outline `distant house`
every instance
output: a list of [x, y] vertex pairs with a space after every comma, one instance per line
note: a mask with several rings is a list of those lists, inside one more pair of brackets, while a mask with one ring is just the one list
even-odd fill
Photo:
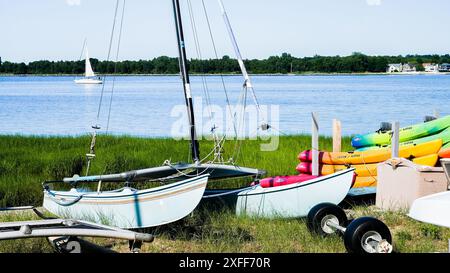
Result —
[[399, 63], [401, 64], [389, 64], [387, 69], [387, 73], [389, 73], [402, 72], [403, 70], [403, 64]]
[[425, 70], [425, 72], [432, 73], [437, 73], [439, 70], [439, 65], [432, 63], [423, 63], [422, 65]]
[[412, 72], [416, 72], [416, 67], [414, 65], [407, 63], [409, 64], [404, 64], [403, 67], [402, 72], [405, 73]]
[[440, 67], [438, 68], [439, 72], [450, 72], [450, 64], [448, 63], [444, 63], [438, 66]]
[[432, 63], [423, 63], [422, 65], [424, 69], [425, 72], [431, 73], [435, 73], [439, 71], [439, 65]]

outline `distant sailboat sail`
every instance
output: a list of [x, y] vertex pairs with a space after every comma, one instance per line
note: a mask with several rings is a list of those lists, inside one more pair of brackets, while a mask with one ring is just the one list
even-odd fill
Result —
[[85, 68], [85, 77], [95, 77], [95, 74], [93, 70], [91, 65], [89, 56], [88, 49], [86, 49], [86, 53]]
[[75, 80], [75, 83], [80, 84], [102, 84], [102, 80], [99, 79], [101, 78], [97, 78], [93, 70], [90, 62], [89, 53], [87, 48], [86, 46], [86, 50], [85, 69], [85, 77], [82, 79]]

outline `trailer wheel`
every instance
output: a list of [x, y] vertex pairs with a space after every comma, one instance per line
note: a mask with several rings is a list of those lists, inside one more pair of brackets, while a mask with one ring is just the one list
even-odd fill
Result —
[[329, 203], [321, 203], [312, 208], [308, 214], [307, 221], [307, 226], [310, 232], [323, 236], [331, 235], [336, 233], [336, 229], [329, 226], [328, 223], [331, 222], [336, 225], [343, 227], [347, 222], [347, 217], [344, 211], [339, 207], [333, 204]]
[[129, 243], [129, 248], [132, 253], [140, 253], [142, 245], [142, 242], [140, 241], [136, 241], [130, 240]]
[[392, 238], [388, 227], [381, 221], [375, 218], [369, 217], [362, 217], [357, 219], [356, 219], [349, 224], [344, 234], [344, 242], [346, 249], [349, 253], [356, 253], [360, 254], [367, 253], [388, 253], [392, 252]]
[[81, 245], [78, 238], [74, 236], [69, 236], [65, 237], [56, 237], [48, 238], [48, 240], [52, 245], [53, 246], [56, 253], [81, 253], [82, 251]]

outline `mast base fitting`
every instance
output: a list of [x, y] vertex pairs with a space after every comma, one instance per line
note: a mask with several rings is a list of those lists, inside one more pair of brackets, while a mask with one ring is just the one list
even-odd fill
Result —
[[264, 131], [266, 131], [272, 127], [268, 124], [266, 123], [262, 123], [264, 124], [261, 124], [261, 129]]

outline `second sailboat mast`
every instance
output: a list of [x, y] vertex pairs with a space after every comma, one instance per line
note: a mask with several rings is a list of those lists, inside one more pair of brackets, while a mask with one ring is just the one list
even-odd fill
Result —
[[193, 106], [193, 102], [191, 92], [186, 53], [182, 22], [180, 9], [180, 5], [179, 0], [173, 0], [173, 6], [175, 23], [177, 36], [179, 55], [179, 63], [181, 75], [183, 82], [184, 91], [187, 109], [189, 122], [190, 126], [191, 150], [192, 158], [194, 162], [199, 162], [200, 153], [199, 150], [199, 145], [196, 134], [195, 122]]

